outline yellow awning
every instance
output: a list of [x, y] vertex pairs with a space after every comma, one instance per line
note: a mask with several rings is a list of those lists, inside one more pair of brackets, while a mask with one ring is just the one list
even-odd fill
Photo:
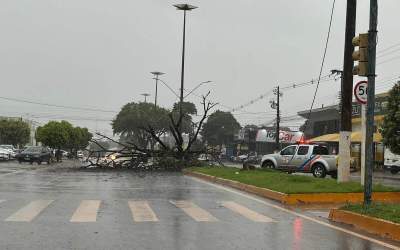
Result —
[[339, 140], [339, 134], [328, 134], [324, 135], [317, 137], [314, 138], [309, 140], [309, 141], [314, 142], [338, 142]]
[[[339, 134], [337, 133], [335, 134], [328, 134], [313, 138], [308, 141], [312, 142], [339, 142]], [[351, 142], [361, 142], [361, 131], [356, 131], [358, 132], [352, 132], [351, 137]], [[383, 142], [382, 141], [382, 135], [379, 133], [374, 133], [374, 142], [379, 143]]]

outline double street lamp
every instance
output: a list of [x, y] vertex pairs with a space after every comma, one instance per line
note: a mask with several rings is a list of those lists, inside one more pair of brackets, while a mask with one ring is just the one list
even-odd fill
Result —
[[176, 5], [172, 5], [178, 9], [176, 10], [183, 10], [184, 14], [183, 27], [183, 39], [182, 56], [181, 75], [181, 79], [180, 98], [180, 103], [179, 107], [180, 116], [182, 116], [182, 105], [184, 97], [183, 90], [184, 92], [184, 72], [185, 52], [185, 40], [186, 20], [186, 12], [197, 8], [198, 7], [187, 4], [174, 4]]
[[155, 94], [155, 99], [154, 104], [156, 108], [157, 106], [157, 98], [158, 88], [158, 84], [159, 76], [165, 74], [165, 73], [157, 71], [153, 71], [155, 72], [151, 72], [149, 73], [153, 74], [156, 81]]
[[144, 96], [144, 102], [147, 103], [147, 97], [151, 95], [147, 93], [143, 93], [140, 95]]

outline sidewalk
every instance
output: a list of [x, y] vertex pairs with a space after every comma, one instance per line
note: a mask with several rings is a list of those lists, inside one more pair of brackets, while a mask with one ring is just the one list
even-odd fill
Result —
[[[381, 179], [396, 180], [400, 182], [400, 173], [394, 174], [392, 174], [388, 171], [374, 171], [373, 174], [373, 178], [376, 179]], [[359, 178], [361, 177], [361, 173], [359, 172], [355, 172], [351, 174], [352, 178]]]

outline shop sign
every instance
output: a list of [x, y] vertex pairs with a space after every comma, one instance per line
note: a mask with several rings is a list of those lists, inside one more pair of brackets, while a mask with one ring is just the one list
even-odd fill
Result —
[[[294, 143], [300, 141], [303, 134], [302, 132], [294, 131], [280, 131], [279, 135], [279, 139], [281, 143], [289, 143], [287, 144]], [[260, 129], [257, 133], [256, 142], [275, 142], [275, 135], [277, 133], [273, 130]]]

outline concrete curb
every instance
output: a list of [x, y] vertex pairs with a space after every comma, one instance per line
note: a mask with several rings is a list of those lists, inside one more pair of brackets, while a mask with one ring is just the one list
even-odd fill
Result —
[[363, 230], [376, 235], [394, 240], [400, 241], [400, 224], [381, 219], [368, 216], [348, 211], [337, 209], [330, 210], [329, 219], [333, 221], [352, 225], [359, 229]]
[[287, 194], [282, 193], [267, 189], [258, 187], [252, 185], [244, 184], [239, 182], [221, 178], [196, 172], [189, 171], [185, 170], [183, 170], [183, 174], [195, 177], [208, 181], [231, 187], [237, 189], [251, 193], [263, 197], [278, 201], [283, 203], [287, 196]]
[[[321, 193], [287, 194], [283, 193], [238, 182], [204, 174], [187, 170], [183, 170], [184, 174], [202, 179], [208, 181], [220, 184], [244, 191], [263, 197], [278, 201], [283, 204], [290, 205], [302, 205], [325, 204], [335, 204], [358, 203], [362, 203], [364, 198], [363, 193]], [[372, 195], [372, 200], [379, 202], [400, 202], [400, 192], [374, 192]]]

